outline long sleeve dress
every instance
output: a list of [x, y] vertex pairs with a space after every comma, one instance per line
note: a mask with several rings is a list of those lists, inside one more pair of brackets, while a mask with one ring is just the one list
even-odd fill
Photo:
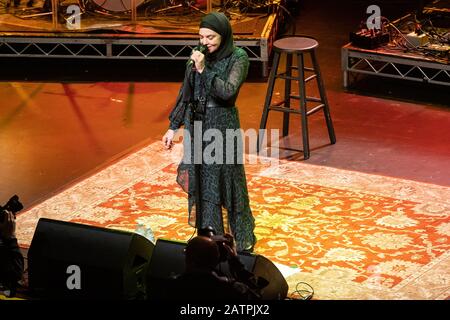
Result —
[[[242, 149], [237, 146], [242, 146], [242, 136], [239, 131], [240, 125], [238, 110], [235, 104], [241, 85], [245, 80], [248, 72], [249, 62], [246, 52], [240, 48], [235, 48], [232, 54], [218, 61], [207, 61], [204, 71], [199, 74], [187, 68], [185, 79], [181, 88], [176, 104], [169, 117], [170, 123], [170, 129], [176, 130], [184, 125], [184, 150], [185, 156], [178, 168], [177, 181], [188, 194], [189, 212], [188, 224], [201, 229], [211, 225], [219, 235], [224, 232], [224, 224], [236, 239], [237, 249], [242, 250], [252, 247], [256, 241], [253, 231], [255, 226], [254, 220], [250, 207], [245, 172], [242, 159], [243, 155]], [[201, 215], [196, 217], [195, 206], [195, 175], [193, 133], [194, 121], [201, 121], [202, 135], [210, 129], [219, 130], [223, 138], [223, 157], [215, 163], [202, 163], [199, 169], [201, 202]], [[186, 91], [186, 86], [193, 87], [190, 102], [206, 101], [202, 113], [195, 113], [193, 105], [183, 99], [183, 92]], [[202, 146], [203, 154], [220, 155], [220, 150], [216, 149], [212, 151], [207, 146], [213, 142], [217, 142], [215, 138], [210, 141], [203, 141]], [[234, 146], [227, 148], [226, 140], [227, 130], [232, 129], [237, 136]], [[226, 153], [234, 155], [234, 161], [230, 163]], [[222, 208], [227, 209], [227, 216], [223, 217]], [[220, 214], [214, 214], [216, 210], [220, 210]], [[216, 107], [205, 107], [212, 104]], [[193, 139], [186, 139], [187, 135]], [[222, 221], [226, 217], [226, 224]]]

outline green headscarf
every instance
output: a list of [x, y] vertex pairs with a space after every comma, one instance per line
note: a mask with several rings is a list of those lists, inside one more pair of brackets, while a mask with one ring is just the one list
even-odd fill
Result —
[[231, 25], [227, 17], [223, 13], [219, 12], [211, 12], [202, 18], [200, 24], [200, 28], [207, 28], [212, 30], [216, 32], [221, 35], [221, 43], [219, 47], [216, 51], [211, 54], [207, 54], [207, 60], [212, 61], [217, 61], [222, 59], [230, 55], [235, 49], [232, 30]]

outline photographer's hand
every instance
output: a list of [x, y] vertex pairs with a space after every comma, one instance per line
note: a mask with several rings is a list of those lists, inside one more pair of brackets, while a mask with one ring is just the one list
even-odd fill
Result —
[[5, 219], [4, 220], [0, 225], [0, 235], [3, 239], [7, 240], [11, 239], [16, 238], [15, 232], [16, 228], [15, 216], [12, 212], [6, 211]]
[[[238, 256], [235, 244], [234, 238], [231, 234], [227, 233], [223, 235], [228, 241], [229, 244], [228, 244], [224, 242], [223, 245], [224, 247], [227, 251], [229, 257], [233, 257], [233, 258]], [[230, 243], [231, 245], [231, 246], [229, 245]]]

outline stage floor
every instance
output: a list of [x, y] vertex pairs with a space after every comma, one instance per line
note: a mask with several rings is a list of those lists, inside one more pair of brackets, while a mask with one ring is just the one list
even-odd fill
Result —
[[[173, 62], [161, 62], [156, 65], [160, 68], [147, 69], [138, 61], [125, 61], [135, 66], [118, 70], [116, 62], [98, 63], [97, 70], [85, 68], [84, 61], [64, 67], [63, 60], [50, 59], [34, 64], [25, 59], [15, 66], [5, 63], [0, 76], [4, 79], [0, 84], [0, 149], [2, 153], [0, 191], [2, 205], [13, 194], [19, 195], [27, 210], [38, 205], [80, 181], [97, 173], [152, 142], [159, 141], [167, 128], [169, 112], [179, 90], [182, 73]], [[309, 174], [310, 181], [303, 179], [308, 168], [335, 169], [408, 180], [449, 187], [450, 169], [448, 165], [450, 157], [448, 128], [450, 124], [449, 102], [450, 92], [441, 86], [373, 77], [368, 77], [356, 84], [358, 91], [347, 91], [342, 88], [339, 51], [348, 39], [348, 31], [359, 23], [358, 12], [349, 4], [333, 2], [327, 11], [320, 2], [308, 2], [301, 19], [298, 19], [297, 30], [315, 37], [320, 42], [319, 57], [339, 143], [330, 147], [322, 117], [313, 118], [310, 124], [311, 144], [314, 149], [309, 160], [302, 162], [300, 130], [294, 130], [280, 142], [286, 148], [284, 158], [305, 169], [291, 175], [302, 183], [318, 183], [317, 174]], [[242, 87], [238, 102], [241, 124], [244, 129], [258, 128], [267, 84], [248, 79]], [[341, 285], [339, 279], [320, 278], [302, 272], [289, 279], [293, 284], [302, 281], [310, 283], [318, 293], [314, 298], [325, 297], [323, 289], [329, 294], [330, 283]], [[413, 294], [428, 293], [412, 281], [395, 286], [405, 292], [410, 287]], [[275, 114], [269, 120], [269, 128], [280, 128], [283, 118]], [[345, 186], [356, 181], [351, 173], [338, 180]], [[415, 193], [409, 184], [396, 190], [406, 195]], [[318, 220], [320, 230], [341, 232], [320, 227], [338, 213], [331, 213], [326, 220]], [[326, 276], [346, 277], [352, 274], [339, 271], [335, 273], [327, 272]], [[335, 292], [341, 299], [351, 297], [340, 287]], [[340, 16], [331, 32], [329, 24], [322, 21], [331, 21], [331, 17]], [[438, 282], [434, 287], [446, 290], [448, 282]], [[296, 117], [292, 120], [293, 128], [299, 128], [300, 119]], [[365, 193], [378, 184], [367, 181]], [[449, 279], [443, 272], [436, 280]], [[77, 198], [64, 197], [68, 201], [76, 202]], [[317, 226], [301, 222], [298, 226]], [[95, 72], [109, 73], [94, 77]], [[106, 186], [116, 186], [113, 179]], [[136, 172], [133, 168], [122, 173]], [[116, 74], [116, 81], [112, 80], [111, 74]], [[103, 190], [95, 189], [93, 196]], [[278, 86], [276, 92], [282, 92]], [[354, 294], [362, 291], [350, 291]]]

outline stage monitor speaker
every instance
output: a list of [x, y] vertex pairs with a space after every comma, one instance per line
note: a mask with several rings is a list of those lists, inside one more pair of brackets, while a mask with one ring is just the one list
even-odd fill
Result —
[[240, 259], [247, 269], [257, 276], [262, 277], [270, 282], [262, 291], [262, 298], [265, 300], [283, 300], [287, 297], [288, 289], [288, 285], [284, 277], [277, 267], [270, 260], [265, 257], [261, 255], [243, 252], [239, 254]]
[[167, 292], [169, 281], [174, 277], [184, 272], [185, 268], [185, 261], [184, 250], [186, 246], [186, 242], [174, 241], [163, 239], [157, 239], [149, 265], [147, 277], [147, 293], [149, 299], [166, 299], [170, 298], [170, 292]]
[[42, 298], [75, 299], [146, 299], [145, 277], [154, 246], [150, 241], [140, 235], [134, 233], [42, 218], [39, 221], [28, 252], [29, 287], [33, 295]]
[[[170, 291], [167, 295], [165, 291], [171, 278], [184, 272], [185, 264], [184, 250], [186, 246], [185, 242], [174, 241], [163, 239], [158, 239], [153, 252], [148, 270], [147, 282], [148, 296], [151, 299], [159, 299], [170, 298]], [[284, 277], [275, 265], [268, 259], [261, 255], [250, 253], [239, 253], [239, 258], [247, 269], [257, 276], [262, 277], [270, 282], [262, 291], [262, 298], [265, 300], [282, 300], [286, 298], [288, 290], [288, 285]], [[219, 267], [222, 272], [229, 276], [228, 263], [224, 262]]]

